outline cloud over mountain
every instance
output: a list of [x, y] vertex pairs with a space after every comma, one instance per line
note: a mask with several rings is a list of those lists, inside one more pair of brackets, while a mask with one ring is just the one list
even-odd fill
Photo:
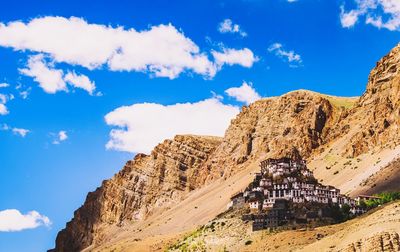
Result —
[[149, 153], [153, 147], [163, 140], [171, 138], [178, 134], [191, 134], [221, 136], [223, 135], [231, 120], [239, 112], [239, 108], [235, 106], [223, 104], [220, 97], [215, 97], [193, 103], [179, 103], [171, 105], [165, 105], [153, 103], [141, 103], [120, 107], [107, 114], [105, 118], [107, 124], [116, 127], [110, 131], [110, 139], [106, 146], [109, 149], [131, 152], [138, 152]]
[[237, 101], [242, 102], [249, 104], [257, 100], [261, 99], [261, 97], [253, 87], [251, 82], [248, 83], [244, 81], [240, 87], [233, 87], [226, 90], [225, 89], [225, 93], [231, 97], [235, 98]]

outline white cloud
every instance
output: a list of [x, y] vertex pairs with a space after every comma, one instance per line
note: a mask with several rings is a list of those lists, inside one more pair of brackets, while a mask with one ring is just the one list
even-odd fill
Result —
[[0, 83], [0, 88], [5, 88], [11, 86], [7, 83]]
[[27, 229], [32, 229], [36, 228], [40, 226], [50, 226], [51, 222], [48, 217], [42, 215], [36, 211], [31, 211], [26, 214], [22, 214], [21, 212], [16, 209], [8, 209], [0, 211], [0, 232], [8, 232], [19, 231]]
[[0, 115], [5, 115], [9, 114], [9, 112], [6, 106], [6, 104], [9, 100], [13, 100], [14, 98], [15, 97], [11, 94], [7, 95], [0, 93]]
[[9, 112], [6, 106], [5, 105], [5, 104], [0, 103], [0, 115], [7, 115]]
[[60, 131], [59, 134], [59, 140], [62, 141], [66, 140], [68, 137], [66, 131]]
[[61, 132], [60, 130], [56, 136], [56, 139], [51, 143], [55, 144], [59, 144], [64, 141], [68, 139], [68, 136], [66, 131], [62, 130]]
[[237, 64], [242, 66], [248, 68], [252, 67], [253, 64], [258, 61], [258, 59], [253, 53], [250, 49], [246, 48], [237, 50], [238, 49], [223, 48], [222, 52], [213, 51], [211, 52], [215, 60], [216, 64], [221, 68], [224, 64], [231, 65]]
[[252, 86], [252, 84], [250, 81], [249, 83], [243, 82], [241, 86], [239, 87], [233, 87], [226, 90], [225, 91], [226, 94], [236, 99], [237, 101], [242, 102], [249, 104], [257, 100], [261, 99], [261, 97]]
[[293, 51], [294, 50], [286, 50], [284, 49], [282, 44], [278, 43], [274, 43], [268, 48], [268, 52], [273, 53], [277, 56], [284, 59], [288, 62], [290, 67], [298, 67], [302, 62], [301, 56]]
[[0, 130], [5, 131], [11, 131], [13, 134], [18, 135], [22, 137], [24, 137], [31, 131], [26, 129], [20, 128], [12, 127], [6, 124], [2, 124], [4, 125], [1, 125]]
[[1, 104], [5, 104], [8, 100], [8, 96], [0, 93], [0, 102]]
[[31, 131], [26, 129], [20, 128], [12, 128], [11, 131], [16, 135], [20, 135], [18, 136], [24, 137]]
[[43, 54], [38, 54], [29, 58], [27, 68], [23, 69], [19, 69], [21, 73], [28, 76], [33, 77], [36, 82], [38, 82], [40, 87], [47, 93], [53, 94], [59, 91], [66, 91], [67, 89], [66, 84], [63, 78], [63, 71], [52, 68], [51, 64], [48, 64], [45, 60]]
[[219, 97], [214, 97], [205, 100], [193, 103], [180, 103], [172, 105], [165, 105], [153, 103], [141, 103], [120, 107], [109, 113], [105, 117], [106, 124], [117, 127], [111, 130], [110, 135], [110, 139], [106, 146], [109, 149], [131, 152], [137, 152], [148, 153], [159, 143], [165, 139], [169, 139], [173, 137], [177, 134], [192, 134], [222, 136], [229, 125], [231, 119], [239, 112], [239, 108], [235, 106], [223, 104]]
[[64, 80], [71, 85], [77, 88], [80, 88], [85, 90], [91, 95], [93, 95], [93, 92], [96, 88], [95, 83], [91, 81], [90, 80], [86, 75], [81, 74], [79, 75], [74, 72], [69, 72], [64, 76]]
[[354, 10], [353, 10], [349, 12], [345, 12], [343, 6], [341, 8], [340, 19], [342, 27], [347, 28], [353, 27], [358, 21], [359, 16], [360, 14], [358, 11]]
[[[35, 81], [39, 83], [39, 85], [46, 93], [53, 94], [59, 91], [68, 91], [67, 84], [68, 84], [76, 88], [80, 88], [85, 90], [91, 95], [93, 95], [93, 92], [96, 88], [95, 83], [90, 80], [86, 75], [78, 74], [68, 71], [66, 75], [63, 70], [57, 69], [54, 68], [54, 64], [51, 62], [46, 62], [45, 56], [42, 54], [37, 54], [39, 55], [30, 56], [28, 60], [27, 68], [23, 69], [19, 69], [21, 73], [30, 77], [33, 77]], [[30, 90], [20, 91], [20, 95], [25, 99], [28, 95]]]
[[351, 28], [358, 22], [360, 18], [365, 17], [365, 23], [372, 25], [380, 29], [383, 28], [387, 29], [391, 31], [400, 31], [400, 1], [396, 0], [354, 0], [356, 8], [349, 11], [345, 10], [344, 6], [341, 6], [340, 20], [343, 28]]
[[247, 36], [247, 33], [241, 29], [240, 25], [236, 24], [235, 25], [231, 19], [224, 19], [218, 26], [218, 31], [221, 33], [238, 33], [240, 36], [245, 37]]
[[24, 98], [24, 100], [28, 98], [28, 97], [30, 93], [31, 89], [30, 87], [27, 89], [19, 92], [19, 96], [20, 95], [23, 100]]
[[216, 67], [208, 58], [206, 54], [202, 53], [197, 45], [172, 25], [164, 25], [152, 26], [148, 30], [138, 31], [121, 27], [114, 27], [98, 24], [90, 24], [81, 18], [73, 17], [69, 18], [48, 16], [33, 19], [27, 23], [16, 21], [5, 24], [0, 23], [0, 46], [12, 48], [16, 50], [29, 50], [35, 52], [48, 54], [56, 62], [62, 62], [74, 65], [79, 65], [91, 69], [99, 68], [105, 65], [112, 71], [132, 71], [147, 72], [160, 77], [176, 78], [183, 72], [188, 70], [207, 77], [213, 77], [216, 73]]

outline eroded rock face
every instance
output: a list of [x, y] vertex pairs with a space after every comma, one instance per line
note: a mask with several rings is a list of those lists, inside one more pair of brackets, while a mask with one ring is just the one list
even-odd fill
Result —
[[399, 234], [396, 232], [382, 232], [366, 239], [360, 240], [355, 243], [349, 244], [347, 248], [342, 251], [346, 252], [359, 252], [366, 251], [389, 252], [393, 252], [400, 251], [400, 243]]
[[150, 155], [139, 154], [132, 160], [127, 162], [123, 169], [111, 179], [103, 182], [101, 187], [97, 188], [94, 192], [89, 193], [83, 206], [74, 212], [74, 217], [58, 235], [56, 241], [56, 251], [79, 251], [94, 243], [100, 243], [103, 237], [102, 230], [103, 225], [123, 225], [125, 221], [140, 220], [152, 213], [156, 209], [165, 208], [181, 200], [184, 195], [198, 186], [197, 180], [200, 167], [219, 144], [222, 140], [217, 137], [183, 136], [177, 136], [172, 140], [166, 140], [155, 148]]
[[376, 67], [371, 71], [366, 91], [360, 99], [357, 105], [350, 113], [350, 115], [343, 124], [349, 124], [352, 122], [362, 121], [362, 128], [351, 140], [347, 147], [349, 154], [354, 157], [369, 150], [374, 147], [386, 145], [395, 146], [400, 143], [399, 127], [400, 123], [400, 44], [378, 62], [377, 61]]
[[260, 158], [270, 157], [275, 158], [286, 156], [301, 157], [305, 158], [309, 157], [312, 152], [323, 144], [328, 133], [331, 127], [335, 127], [341, 114], [341, 110], [333, 107], [329, 101], [321, 95], [308, 91], [301, 90], [292, 92], [280, 97], [259, 100], [247, 107], [243, 107], [242, 111], [232, 122], [227, 130], [223, 141], [205, 164], [206, 168], [200, 171], [208, 174], [201, 176], [211, 179], [223, 176], [229, 176], [234, 173], [243, 166]]

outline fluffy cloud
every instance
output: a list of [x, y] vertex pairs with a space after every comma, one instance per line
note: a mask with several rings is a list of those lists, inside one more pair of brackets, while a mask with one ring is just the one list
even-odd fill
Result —
[[109, 149], [131, 152], [138, 152], [149, 153], [153, 147], [165, 139], [171, 138], [178, 134], [193, 134], [222, 136], [229, 124], [231, 119], [239, 112], [239, 108], [235, 106], [223, 104], [220, 97], [215, 97], [194, 103], [180, 103], [172, 105], [165, 105], [153, 103], [141, 103], [120, 107], [109, 113], [105, 117], [106, 124], [117, 127], [117, 128], [110, 131], [110, 139], [106, 146]]
[[63, 131], [59, 131], [56, 135], [56, 139], [55, 140], [54, 139], [52, 143], [55, 144], [59, 144], [64, 141], [68, 139], [68, 136], [66, 131], [62, 130]]
[[0, 212], [0, 232], [10, 232], [36, 228], [40, 226], [50, 226], [51, 222], [48, 217], [42, 215], [36, 211], [31, 211], [26, 214], [22, 214], [21, 212], [16, 209], [7, 209]]
[[6, 124], [2, 124], [4, 125], [1, 125], [0, 130], [5, 131], [11, 131], [13, 134], [18, 135], [22, 137], [24, 137], [31, 131], [26, 129], [20, 128], [12, 127]]
[[340, 20], [343, 28], [352, 28], [363, 16], [365, 19], [365, 23], [372, 25], [378, 28], [383, 28], [387, 29], [391, 31], [400, 31], [400, 1], [396, 0], [354, 0], [356, 4], [356, 8], [349, 11], [345, 10], [344, 6], [341, 6]]
[[250, 49], [246, 48], [237, 50], [238, 49], [234, 49], [224, 48], [222, 52], [213, 51], [211, 52], [215, 60], [216, 64], [220, 67], [224, 65], [224, 64], [231, 65], [237, 64], [248, 68], [252, 67], [253, 64], [258, 61], [258, 59], [253, 53]]
[[3, 94], [0, 93], [0, 115], [5, 115], [9, 113], [8, 108], [7, 110], [6, 104], [9, 100], [13, 100], [14, 98], [15, 97], [11, 94], [7, 95]]
[[224, 19], [218, 26], [218, 31], [221, 33], [236, 33], [243, 37], [247, 37], [247, 33], [241, 29], [241, 28], [238, 24], [234, 24], [232, 20], [230, 19]]
[[71, 85], [77, 88], [80, 88], [85, 90], [91, 95], [93, 95], [93, 93], [96, 88], [95, 83], [91, 81], [90, 80], [87, 76], [80, 74], [81, 75], [74, 73], [76, 72], [69, 72], [64, 76], [64, 80]]
[[[66, 74], [62, 70], [54, 68], [53, 62], [47, 62], [43, 54], [37, 54], [39, 55], [30, 56], [28, 61], [27, 68], [23, 69], [20, 69], [20, 72], [25, 75], [33, 78], [46, 93], [53, 94], [59, 91], [68, 91], [67, 84], [68, 84], [76, 88], [80, 88], [86, 90], [91, 96], [96, 88], [95, 83], [91, 81], [86, 75], [81, 74], [77, 74], [74, 72], [69, 72]], [[21, 96], [26, 98], [29, 93], [22, 91], [20, 93]]]
[[66, 91], [67, 89], [66, 84], [63, 78], [63, 71], [52, 68], [52, 66], [46, 63], [44, 59], [44, 55], [38, 54], [29, 58], [27, 68], [23, 69], [20, 69], [20, 72], [25, 75], [34, 78], [35, 81], [38, 82], [40, 87], [47, 93], [53, 94], [59, 91]]
[[301, 56], [293, 51], [294, 50], [286, 50], [284, 49], [282, 44], [278, 43], [273, 43], [268, 49], [269, 52], [272, 53], [288, 62], [290, 67], [298, 67], [302, 62]]
[[242, 102], [249, 104], [257, 100], [261, 99], [261, 97], [252, 86], [252, 85], [251, 81], [250, 83], [243, 82], [241, 86], [239, 87], [233, 87], [226, 90], [225, 91], [226, 94], [236, 99], [237, 101]]
[[7, 83], [0, 83], [0, 88], [5, 88], [11, 86]]
[[150, 72], [156, 76], [174, 78], [184, 71], [189, 70], [204, 76], [213, 77], [216, 72], [215, 66], [208, 58], [206, 54], [200, 52], [199, 47], [171, 24], [154, 26], [145, 31], [137, 31], [133, 28], [129, 29], [122, 27], [114, 27], [97, 24], [90, 24], [80, 18], [73, 17], [69, 18], [48, 16], [33, 19], [27, 23], [17, 21], [6, 24], [0, 23], [0, 46], [9, 47], [19, 50], [28, 50], [50, 55], [55, 62], [62, 62], [74, 65], [79, 65], [91, 69], [99, 68], [106, 64], [111, 71], [131, 71]]

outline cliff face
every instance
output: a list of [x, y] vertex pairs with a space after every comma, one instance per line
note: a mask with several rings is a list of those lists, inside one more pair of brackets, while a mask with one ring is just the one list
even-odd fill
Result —
[[362, 153], [366, 152], [377, 146], [384, 146], [391, 147], [399, 145], [400, 141], [399, 131], [400, 119], [400, 44], [387, 55], [377, 62], [376, 66], [371, 72], [369, 76], [368, 83], [366, 91], [360, 99], [348, 118], [342, 124], [349, 124], [352, 122], [361, 121], [362, 129], [352, 137], [347, 147], [347, 153], [353, 156], [357, 156]]
[[128, 225], [130, 221], [141, 221], [148, 216], [179, 202], [187, 196], [189, 192], [222, 177], [227, 178], [255, 162], [262, 159], [286, 156], [307, 158], [311, 159], [325, 150], [331, 144], [339, 138], [344, 139], [339, 151], [344, 156], [356, 157], [373, 149], [397, 146], [400, 142], [399, 126], [400, 122], [400, 72], [400, 45], [382, 59], [371, 72], [366, 92], [362, 97], [352, 99], [327, 96], [308, 91], [294, 91], [279, 97], [263, 99], [243, 108], [240, 114], [232, 121], [223, 138], [192, 136], [178, 136], [171, 140], [166, 140], [155, 148], [150, 156], [140, 154], [126, 164], [124, 168], [111, 179], [103, 182], [102, 186], [88, 195], [84, 205], [75, 212], [74, 217], [58, 235], [56, 242], [56, 251], [78, 251], [91, 245], [102, 244], [106, 227]]
[[340, 118], [343, 110], [332, 105], [327, 98], [319, 94], [308, 91], [301, 90], [288, 93], [284, 96], [259, 100], [247, 107], [243, 107], [242, 111], [231, 123], [220, 146], [215, 151], [207, 161], [202, 172], [208, 175], [208, 179], [213, 179], [222, 176], [230, 176], [242, 167], [261, 158], [289, 156], [294, 157], [301, 157], [305, 158], [310, 157], [311, 153], [326, 142], [325, 139], [331, 128], [335, 126]]
[[157, 210], [165, 208], [181, 200], [184, 195], [194, 188], [198, 187], [197, 181], [199, 168], [220, 143], [222, 139], [215, 137], [185, 136], [177, 136], [172, 140], [166, 140], [155, 148], [150, 155], [139, 154], [132, 160], [127, 162], [123, 169], [111, 179], [103, 182], [101, 187], [97, 188], [94, 192], [89, 193], [83, 206], [74, 212], [74, 217], [58, 235], [56, 241], [56, 251], [78, 251], [92, 244], [100, 243], [103, 238], [102, 228], [106, 225], [123, 225], [125, 221], [140, 220]]

